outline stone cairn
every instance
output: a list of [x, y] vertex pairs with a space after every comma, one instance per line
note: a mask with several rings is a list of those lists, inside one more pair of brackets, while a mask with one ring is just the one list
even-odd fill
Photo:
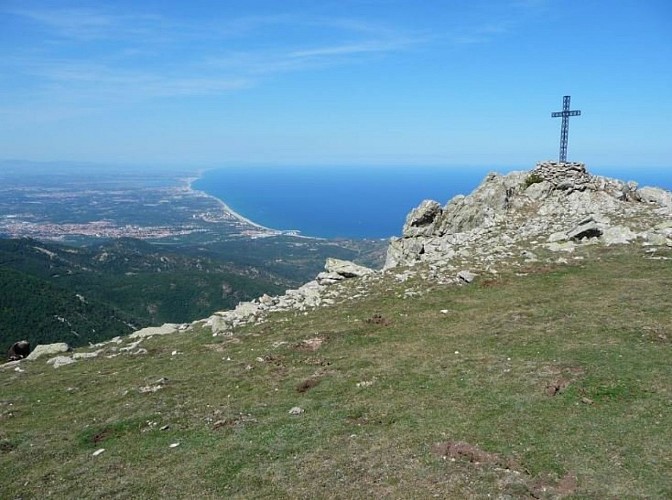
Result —
[[538, 163], [535, 168], [531, 171], [531, 175], [536, 175], [542, 180], [547, 181], [553, 185], [555, 189], [564, 190], [570, 189], [580, 191], [588, 188], [591, 183], [592, 179], [591, 175], [587, 172], [585, 164], [578, 162], [566, 162], [544, 161]]

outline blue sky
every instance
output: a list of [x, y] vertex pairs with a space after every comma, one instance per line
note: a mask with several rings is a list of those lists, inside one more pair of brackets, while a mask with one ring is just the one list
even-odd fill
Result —
[[532, 166], [537, 160], [557, 158], [560, 121], [549, 116], [562, 108], [562, 95], [572, 95], [572, 109], [582, 109], [582, 116], [571, 119], [568, 158], [596, 166], [672, 166], [672, 0], [252, 0], [186, 1], [168, 0], [60, 1], [0, 0], [0, 159], [215, 166], [230, 164], [359, 164]]

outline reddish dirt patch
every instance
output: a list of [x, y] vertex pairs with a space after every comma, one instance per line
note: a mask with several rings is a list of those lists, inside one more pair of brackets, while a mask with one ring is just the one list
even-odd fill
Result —
[[547, 498], [550, 496], [554, 498], [563, 498], [575, 494], [578, 488], [578, 481], [576, 475], [572, 473], [568, 473], [563, 477], [556, 481], [549, 478], [543, 478], [537, 479], [531, 489], [532, 498]]
[[318, 350], [323, 344], [327, 339], [326, 337], [314, 337], [314, 338], [302, 340], [294, 346], [297, 350], [313, 352]]
[[560, 378], [555, 381], [551, 383], [546, 386], [545, 391], [548, 396], [555, 396], [560, 394], [564, 392], [570, 384], [570, 381], [564, 378]]
[[308, 391], [319, 384], [321, 380], [313, 378], [310, 378], [303, 381], [297, 385], [296, 390], [296, 391], [300, 393], [304, 393]]
[[567, 388], [585, 373], [583, 368], [575, 366], [570, 366], [568, 367], [551, 369], [549, 373], [555, 375], [555, 379], [545, 385], [544, 392], [551, 397], [556, 396], [565, 392]]
[[487, 279], [480, 282], [479, 285], [484, 288], [492, 287], [496, 287], [500, 286], [504, 284], [504, 281], [500, 279]]
[[379, 314], [374, 314], [372, 317], [365, 320], [366, 323], [371, 324], [386, 326], [389, 326], [392, 322]]
[[436, 444], [432, 447], [432, 451], [437, 455], [441, 457], [477, 464], [484, 464], [493, 465], [505, 468], [514, 469], [514, 465], [512, 461], [504, 458], [497, 454], [484, 451], [477, 446], [464, 442], [453, 442], [450, 441]]

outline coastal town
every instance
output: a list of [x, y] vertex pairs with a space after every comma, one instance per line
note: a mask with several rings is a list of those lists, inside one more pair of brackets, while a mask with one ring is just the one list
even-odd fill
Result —
[[171, 240], [187, 238], [205, 239], [220, 238], [255, 238], [294, 233], [290, 231], [280, 231], [260, 226], [234, 212], [221, 201], [191, 187], [192, 178], [176, 178], [171, 182], [157, 183], [153, 176], [144, 182], [136, 176], [129, 176], [126, 183], [123, 175], [115, 174], [114, 184], [110, 187], [105, 174], [93, 182], [88, 178], [79, 178], [74, 174], [58, 183], [51, 179], [27, 185], [4, 178], [0, 190], [0, 236], [15, 238], [25, 237], [59, 241], [75, 241], [127, 237], [149, 240]]

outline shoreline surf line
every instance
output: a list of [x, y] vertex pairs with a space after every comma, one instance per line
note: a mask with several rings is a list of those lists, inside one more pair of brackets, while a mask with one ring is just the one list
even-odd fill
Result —
[[267, 227], [255, 222], [239, 213], [234, 210], [221, 199], [206, 192], [193, 187], [193, 183], [200, 179], [206, 170], [200, 170], [196, 173], [197, 177], [189, 177], [181, 179], [186, 183], [185, 189], [189, 192], [215, 200], [219, 206], [237, 220], [247, 224], [260, 231], [265, 233], [269, 236], [290, 236], [298, 238], [318, 240], [324, 240], [324, 238], [302, 235], [299, 230], [284, 230]]

